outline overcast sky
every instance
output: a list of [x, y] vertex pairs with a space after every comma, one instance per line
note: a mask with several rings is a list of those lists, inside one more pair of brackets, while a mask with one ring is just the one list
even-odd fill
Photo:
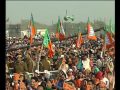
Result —
[[106, 21], [107, 23], [111, 18], [113, 23], [114, 23], [115, 13], [115, 2], [113, 1], [6, 1], [6, 18], [10, 17], [9, 18], [9, 23], [20, 23], [22, 19], [30, 19], [31, 12], [32, 12], [34, 19], [34, 21], [45, 24], [50, 25], [52, 24], [52, 20], [54, 24], [55, 23], [57, 22], [58, 16], [59, 16], [63, 19], [66, 13], [66, 9], [69, 17], [70, 16], [74, 15], [75, 19], [74, 22], [79, 22], [84, 21], [82, 22], [87, 22], [88, 17], [90, 17], [90, 21], [94, 22], [92, 21], [95, 19], [101, 19]]

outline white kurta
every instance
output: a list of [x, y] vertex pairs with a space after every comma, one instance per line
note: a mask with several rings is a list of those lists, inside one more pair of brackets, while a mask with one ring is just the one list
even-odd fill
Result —
[[82, 60], [83, 68], [85, 68], [85, 70], [90, 70], [91, 71], [90, 63], [90, 59], [88, 57], [86, 60]]

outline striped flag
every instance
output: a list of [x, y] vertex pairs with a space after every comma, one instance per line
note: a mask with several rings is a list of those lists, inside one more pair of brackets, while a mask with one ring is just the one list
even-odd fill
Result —
[[106, 32], [105, 37], [105, 45], [106, 49], [108, 49], [114, 46], [114, 38], [113, 40], [112, 36], [110, 32]]
[[60, 17], [58, 17], [58, 20], [56, 33], [56, 38], [60, 39], [58, 40], [63, 40], [65, 37], [65, 33], [61, 20], [60, 22]]
[[65, 36], [65, 32], [63, 26], [62, 21], [60, 22], [60, 26], [61, 28], [60, 33]]
[[48, 57], [53, 58], [54, 53], [53, 46], [52, 41], [51, 43], [50, 37], [48, 31], [48, 29], [46, 29], [43, 41], [43, 45], [48, 48], [49, 52], [48, 50]]
[[33, 15], [31, 13], [31, 18], [29, 23], [30, 35], [30, 44], [34, 43], [33, 42], [33, 39], [36, 33], [36, 29], [34, 24]]
[[83, 39], [81, 33], [78, 34], [78, 39], [76, 41], [76, 47], [79, 48], [83, 42]]
[[89, 21], [89, 17], [88, 19], [87, 28], [88, 36], [86, 37], [90, 40], [97, 40], [96, 35], [95, 37], [95, 33], [92, 26], [91, 25]]

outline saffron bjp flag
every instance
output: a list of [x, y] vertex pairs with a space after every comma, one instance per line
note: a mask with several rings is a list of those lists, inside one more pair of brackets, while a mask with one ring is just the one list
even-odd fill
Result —
[[19, 80], [20, 74], [16, 73], [14, 73], [14, 75], [13, 79], [15, 80]]
[[62, 21], [60, 21], [60, 17], [58, 17], [57, 27], [56, 34], [56, 38], [60, 40], [63, 40], [65, 37], [65, 33], [62, 23]]
[[69, 84], [64, 82], [63, 85], [63, 89], [66, 90], [74, 90], [74, 87]]
[[48, 29], [46, 29], [44, 37], [43, 44], [47, 49], [48, 47], [48, 57], [52, 58], [54, 54], [52, 45], [53, 45], [50, 39], [49, 32], [48, 34]]
[[33, 15], [31, 13], [31, 18], [29, 23], [30, 35], [30, 44], [34, 43], [33, 42], [33, 39], [36, 33], [36, 29], [34, 24]]
[[106, 32], [105, 37], [105, 45], [106, 49], [110, 48], [114, 46], [114, 38], [113, 40], [112, 36], [110, 32]]
[[83, 39], [81, 33], [78, 34], [78, 39], [76, 41], [76, 47], [79, 48], [83, 42]]
[[89, 17], [88, 19], [87, 28], [88, 36], [86, 37], [90, 40], [97, 40], [96, 35], [95, 37], [95, 33], [92, 26], [89, 21]]

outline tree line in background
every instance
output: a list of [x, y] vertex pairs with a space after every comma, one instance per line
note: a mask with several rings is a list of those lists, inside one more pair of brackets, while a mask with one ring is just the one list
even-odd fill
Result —
[[[85, 22], [75, 23], [67, 22], [63, 22], [63, 26], [65, 31], [67, 35], [70, 33], [77, 33], [79, 30], [81, 33], [85, 33], [86, 31], [86, 27], [87, 23]], [[57, 21], [55, 24], [49, 25], [41, 24], [37, 22], [35, 22], [35, 25], [37, 29], [42, 29], [47, 28], [51, 31], [49, 32], [56, 32], [57, 25]], [[97, 29], [105, 26], [105, 22], [104, 21], [96, 20], [93, 22], [91, 22], [91, 26], [92, 25], [94, 29]], [[29, 20], [22, 20], [21, 23], [21, 29], [24, 30], [28, 28], [28, 24]]]
[[[87, 26], [87, 22], [74, 23], [72, 22], [63, 22], [63, 25], [66, 35], [69, 35], [74, 34], [79, 32], [84, 33], [88, 32], [87, 31], [86, 26]], [[41, 29], [48, 28], [50, 33], [55, 33], [56, 31], [57, 26], [57, 22], [51, 25], [42, 24], [37, 22], [35, 22], [35, 26], [37, 29]], [[99, 28], [107, 26], [106, 25], [104, 21], [100, 20], [94, 20], [94, 22], [91, 22], [91, 26], [92, 25], [94, 29], [98, 29]], [[20, 24], [21, 24], [21, 31], [24, 30], [28, 30], [28, 26], [29, 20], [22, 20]]]

